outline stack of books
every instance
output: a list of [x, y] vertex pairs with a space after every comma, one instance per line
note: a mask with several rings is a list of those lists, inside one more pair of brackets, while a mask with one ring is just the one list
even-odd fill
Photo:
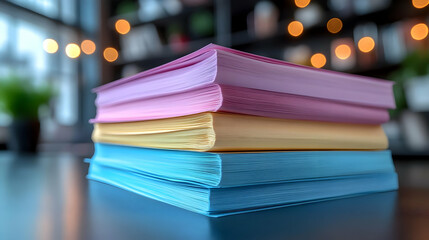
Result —
[[392, 89], [392, 82], [300, 66], [211, 44], [199, 50], [162, 66], [108, 84], [95, 89], [97, 112], [95, 119], [91, 120], [94, 125], [93, 140], [95, 144], [95, 153], [90, 162], [88, 178], [110, 184], [164, 202], [209, 216], [220, 216], [272, 208], [397, 189], [397, 178], [388, 146], [388, 142], [381, 125], [389, 119], [388, 109], [395, 107]]

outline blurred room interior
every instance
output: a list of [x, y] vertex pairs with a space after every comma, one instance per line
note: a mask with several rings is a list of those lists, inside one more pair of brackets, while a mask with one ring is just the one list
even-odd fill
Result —
[[[143, 236], [148, 239], [232, 239], [236, 236], [250, 236], [243, 239], [284, 239], [286, 235], [295, 239], [429, 239], [429, 46], [429, 0], [0, 0], [0, 239], [137, 239]], [[169, 62], [204, 47], [210, 43], [310, 67], [390, 80], [393, 84], [397, 109], [390, 111], [390, 120], [382, 126], [388, 138], [399, 180], [399, 191], [343, 199], [267, 211], [257, 215], [245, 214], [240, 218], [199, 218], [178, 208], [159, 203], [99, 182], [87, 180], [90, 160], [83, 161], [93, 155], [95, 147], [90, 137], [94, 127], [88, 121], [96, 116], [95, 95], [91, 90], [99, 86]], [[24, 149], [34, 153], [14, 154]], [[155, 238], [157, 233], [170, 238]], [[127, 153], [118, 154], [132, 160]], [[192, 238], [188, 233], [204, 237]]]
[[[41, 128], [40, 151], [69, 151], [81, 156], [90, 156], [92, 152], [91, 135], [92, 127], [87, 121], [95, 116], [94, 95], [90, 90], [97, 86], [166, 63], [211, 43], [308, 66], [392, 80], [395, 84], [397, 109], [391, 112], [391, 121], [383, 126], [389, 138], [390, 146], [394, 157], [429, 157], [429, 74], [428, 1], [420, 0], [407, 1], [393, 0], [331, 0], [327, 1], [309, 0], [251, 0], [243, 1], [221, 0], [130, 0], [126, 1], [110, 0], [2, 0], [0, 6], [0, 81], [9, 81], [14, 78], [27, 79], [35, 88], [49, 87], [51, 93], [48, 103], [39, 110]], [[11, 115], [4, 111], [0, 115], [0, 149], [7, 150], [9, 137], [7, 128], [13, 123]]]

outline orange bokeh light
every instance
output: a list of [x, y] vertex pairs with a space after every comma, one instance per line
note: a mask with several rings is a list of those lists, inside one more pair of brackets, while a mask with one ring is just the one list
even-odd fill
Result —
[[326, 57], [321, 53], [317, 53], [315, 54], [311, 57], [310, 61], [313, 67], [320, 68], [324, 66], [325, 66], [326, 62]]
[[341, 44], [335, 48], [335, 54], [339, 59], [344, 60], [350, 57], [351, 55], [351, 49], [348, 45], [344, 44]]
[[295, 0], [295, 5], [300, 8], [304, 8], [309, 5], [309, 4], [311, 0]]
[[373, 38], [367, 36], [362, 38], [358, 41], [358, 46], [359, 50], [365, 53], [369, 52], [373, 50], [375, 46], [375, 42]]
[[343, 26], [343, 25], [342, 21], [338, 18], [331, 18], [327, 23], [327, 28], [330, 33], [335, 33], [333, 34], [340, 32]]
[[120, 19], [116, 21], [115, 26], [116, 31], [121, 34], [126, 34], [130, 31], [131, 27], [129, 22], [127, 20], [123, 19]]
[[96, 46], [94, 42], [90, 40], [84, 40], [83, 42], [82, 40], [81, 47], [82, 51], [86, 54], [89, 55], [94, 53], [96, 49]]
[[426, 38], [428, 34], [428, 27], [427, 25], [423, 23], [419, 23], [419, 24], [414, 25], [411, 30], [410, 33], [413, 39], [418, 40], [422, 40]]
[[113, 61], [117, 60], [118, 56], [118, 52], [115, 48], [109, 47], [104, 50], [103, 55], [106, 61], [111, 62], [115, 62]]
[[412, 0], [412, 3], [414, 7], [420, 9], [425, 7], [429, 4], [429, 0]]
[[293, 22], [289, 23], [288, 28], [287, 26], [289, 34], [295, 37], [301, 35], [304, 29], [304, 28], [301, 22], [297, 21], [291, 21]]

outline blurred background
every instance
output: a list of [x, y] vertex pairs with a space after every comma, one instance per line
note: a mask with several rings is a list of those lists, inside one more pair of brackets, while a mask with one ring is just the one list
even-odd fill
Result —
[[[92, 127], [87, 121], [95, 116], [94, 95], [90, 90], [94, 87], [168, 62], [200, 48], [210, 43], [214, 43], [244, 51], [309, 66], [387, 79], [396, 82], [394, 89], [398, 108], [391, 112], [391, 121], [384, 125], [394, 157], [429, 157], [429, 47], [428, 28], [429, 20], [429, 0], [269, 0], [108, 0], [0, 0], [0, 100], [4, 101], [0, 113], [0, 149], [5, 150], [16, 142], [19, 134], [28, 139], [40, 126], [41, 142], [37, 148], [42, 151], [71, 151], [84, 157], [92, 154], [91, 133]], [[29, 102], [34, 104], [23, 109]], [[28, 119], [21, 122], [13, 119]]]

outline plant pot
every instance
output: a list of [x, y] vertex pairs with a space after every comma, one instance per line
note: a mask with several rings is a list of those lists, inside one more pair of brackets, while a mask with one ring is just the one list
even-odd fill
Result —
[[39, 120], [21, 119], [15, 119], [12, 123], [9, 128], [8, 147], [11, 150], [18, 153], [31, 152], [36, 152], [39, 139], [40, 131], [40, 124]]

